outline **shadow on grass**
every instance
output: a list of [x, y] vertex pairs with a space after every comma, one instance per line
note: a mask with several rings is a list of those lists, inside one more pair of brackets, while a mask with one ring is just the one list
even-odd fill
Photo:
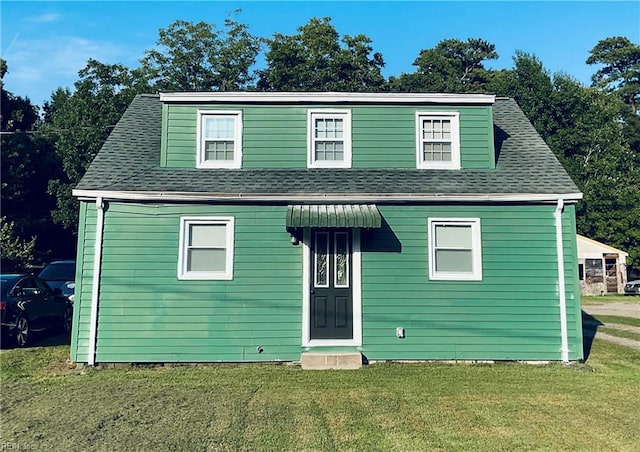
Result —
[[[32, 333], [33, 335], [30, 339], [28, 345], [24, 348], [26, 349], [34, 347], [50, 347], [64, 345], [70, 345], [70, 337], [68, 334], [56, 332], [40, 332], [36, 333]], [[18, 348], [11, 338], [7, 338], [3, 337], [0, 348], [4, 350]]]
[[597, 329], [600, 326], [604, 324], [598, 320], [598, 319], [590, 315], [583, 310], [582, 311], [582, 324], [584, 359], [585, 363], [588, 360]]

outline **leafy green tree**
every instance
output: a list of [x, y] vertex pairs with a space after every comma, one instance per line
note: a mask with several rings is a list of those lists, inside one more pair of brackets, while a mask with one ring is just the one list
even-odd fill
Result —
[[136, 94], [158, 90], [235, 90], [244, 89], [254, 76], [250, 72], [260, 47], [259, 39], [249, 34], [247, 26], [230, 19], [226, 19], [224, 32], [216, 31], [215, 25], [202, 22], [195, 24], [179, 20], [159, 32], [158, 48], [146, 51], [139, 68], [132, 69], [120, 64], [107, 64], [91, 59], [79, 73], [79, 78], [74, 85], [74, 90], [59, 88], [52, 95], [51, 101], [44, 105], [45, 120], [39, 131], [53, 140], [57, 154], [62, 162], [64, 176], [52, 179], [49, 183], [49, 191], [56, 196], [57, 207], [53, 212], [54, 220], [70, 230], [76, 230], [78, 215], [78, 202], [72, 195], [72, 189], [79, 181], [117, 122]]
[[640, 117], [638, 109], [640, 108], [640, 46], [623, 37], [610, 37], [598, 42], [591, 51], [586, 63], [604, 65], [596, 72], [592, 78], [594, 86], [619, 95], [627, 107], [623, 111], [622, 118], [624, 122], [624, 134], [631, 147], [636, 153], [640, 153]]
[[[29, 197], [32, 180], [36, 170], [36, 158], [31, 135], [38, 120], [38, 114], [37, 107], [33, 106], [28, 98], [17, 97], [4, 89], [4, 84], [0, 82], [1, 97], [0, 102], [0, 125], [2, 133], [1, 139], [2, 171], [2, 210], [14, 213], [23, 206]], [[7, 62], [0, 59], [0, 67], [2, 79], [7, 74]]]
[[593, 47], [587, 60], [587, 64], [599, 64], [604, 66], [591, 77], [595, 86], [605, 87], [612, 91], [617, 93], [630, 108], [632, 113], [637, 114], [640, 100], [640, 45], [635, 44], [625, 37], [610, 37], [600, 41]]
[[145, 51], [145, 56], [141, 61], [143, 72], [157, 90], [166, 91], [176, 90], [193, 91], [235, 91], [245, 89], [255, 76], [250, 71], [260, 50], [260, 39], [250, 34], [246, 25], [237, 22], [231, 18], [227, 18], [224, 23], [224, 31], [217, 31], [214, 24], [203, 22], [194, 23], [182, 20], [175, 21], [168, 28], [159, 30], [158, 48]]
[[[60, 228], [53, 224], [50, 213], [55, 206], [55, 199], [47, 193], [48, 178], [55, 177], [61, 173], [61, 164], [49, 142], [34, 131], [40, 123], [37, 107], [31, 104], [29, 99], [14, 95], [3, 88], [1, 84], [1, 125], [2, 135], [0, 139], [2, 177], [1, 182], [1, 193], [2, 213], [6, 220], [4, 224], [11, 230], [3, 253], [3, 264], [5, 268], [4, 251], [15, 257], [19, 250], [9, 250], [8, 246], [23, 243], [35, 243], [27, 249], [34, 254], [29, 257], [40, 262], [52, 256], [66, 256], [73, 252], [73, 245], [60, 239], [65, 235]], [[0, 60], [2, 76], [8, 71], [5, 60]], [[37, 236], [37, 242], [31, 239]]]
[[390, 82], [391, 89], [395, 91], [414, 92], [445, 92], [449, 93], [472, 92], [484, 92], [490, 73], [484, 67], [484, 62], [488, 60], [497, 59], [498, 55], [495, 50], [495, 45], [479, 38], [471, 38], [464, 41], [453, 39], [446, 39], [437, 44], [434, 48], [422, 50], [413, 64], [417, 68], [415, 72], [410, 74], [402, 74], [398, 77], [391, 77]]
[[37, 237], [33, 237], [29, 240], [22, 239], [16, 229], [14, 222], [10, 221], [3, 215], [0, 219], [0, 254], [2, 257], [2, 273], [22, 272], [26, 270], [28, 266], [34, 262], [34, 250]]
[[370, 38], [362, 34], [354, 36], [345, 35], [341, 39], [330, 18], [326, 17], [321, 19], [313, 18], [306, 24], [298, 28], [299, 33], [292, 35], [275, 34], [272, 39], [267, 39], [268, 50], [265, 56], [267, 67], [259, 72], [258, 89], [272, 91], [331, 91], [354, 92], [385, 90], [386, 82], [381, 73], [384, 63], [382, 55], [373, 51]]
[[625, 123], [622, 119], [624, 105], [617, 95], [594, 87], [585, 87], [569, 76], [562, 74], [550, 75], [539, 59], [532, 55], [521, 52], [516, 52], [513, 69], [496, 73], [489, 83], [489, 89], [499, 94], [513, 97], [565, 167], [585, 196], [577, 206], [577, 224], [578, 232], [630, 252], [631, 265], [639, 266], [640, 262], [640, 164], [637, 153], [633, 152], [624, 133]]
[[496, 74], [491, 77], [486, 89], [499, 95], [513, 97], [539, 133], [544, 137], [548, 137], [553, 127], [549, 123], [550, 119], [549, 110], [551, 97], [554, 90], [552, 77], [544, 67], [541, 61], [534, 55], [519, 51], [513, 57], [514, 64], [513, 69]]
[[68, 229], [75, 230], [77, 225], [78, 204], [71, 194], [72, 189], [82, 176], [117, 122], [135, 95], [149, 90], [145, 79], [138, 70], [132, 70], [120, 64], [105, 64], [91, 59], [79, 73], [80, 78], [75, 84], [75, 91], [59, 88], [52, 95], [51, 101], [44, 105], [45, 121], [38, 131], [54, 140], [56, 152], [62, 163], [64, 176], [52, 179], [49, 183], [49, 191], [57, 197], [57, 208], [53, 212], [53, 219]]
[[555, 128], [546, 140], [557, 153], [584, 194], [584, 199], [578, 206], [577, 225], [580, 232], [588, 236], [628, 251], [632, 266], [640, 265], [640, 156], [631, 149], [624, 133], [624, 124], [620, 121], [621, 101], [615, 94], [604, 93], [594, 88], [586, 88], [568, 76], [557, 75], [554, 80], [554, 90], [549, 113], [554, 119]]

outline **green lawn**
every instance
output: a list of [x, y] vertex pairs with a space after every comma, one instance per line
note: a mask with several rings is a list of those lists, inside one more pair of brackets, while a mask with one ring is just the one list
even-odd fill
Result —
[[593, 317], [597, 320], [603, 323], [608, 323], [628, 325], [633, 326], [640, 327], [640, 319], [629, 317], [618, 316], [606, 315], [594, 315]]
[[493, 364], [374, 364], [357, 371], [303, 371], [297, 367], [280, 365], [232, 365], [153, 367], [143, 366], [101, 369], [67, 369], [68, 346], [38, 347], [26, 350], [7, 350], [0, 353], [2, 382], [0, 431], [2, 444], [21, 450], [371, 450], [635, 450], [640, 442], [640, 420], [637, 407], [640, 390], [640, 352], [595, 340], [587, 364], [535, 366], [515, 363]]
[[603, 295], [601, 296], [581, 296], [581, 304], [585, 305], [604, 304], [617, 302], [632, 303], [640, 303], [640, 295]]
[[614, 336], [622, 338], [634, 340], [640, 342], [640, 334], [623, 330], [611, 328], [603, 327], [598, 327], [598, 331]]

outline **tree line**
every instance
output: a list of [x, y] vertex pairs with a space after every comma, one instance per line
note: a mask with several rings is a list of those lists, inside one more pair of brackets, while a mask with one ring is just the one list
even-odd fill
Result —
[[[341, 35], [328, 18], [312, 18], [292, 35], [276, 33], [268, 39], [250, 34], [249, 27], [230, 15], [219, 29], [214, 23], [176, 21], [160, 31], [155, 47], [144, 52], [136, 68], [89, 59], [72, 88], [59, 87], [41, 108], [32, 104], [29, 99], [7, 92], [1, 84], [2, 214], [2, 272], [54, 258], [74, 256], [79, 203], [70, 194], [135, 94], [162, 91], [310, 91], [488, 93], [514, 98], [585, 195], [576, 208], [578, 232], [629, 252], [631, 265], [640, 270], [640, 46], [623, 37], [610, 37], [595, 43], [585, 63], [597, 66], [590, 87], [563, 73], [550, 74], [535, 55], [517, 50], [510, 69], [487, 69], [484, 64], [499, 57], [494, 44], [481, 39], [445, 39], [432, 48], [421, 50], [413, 63], [413, 72], [383, 77], [384, 59], [366, 35]], [[258, 56], [264, 56], [264, 67], [256, 68]], [[8, 70], [5, 60], [1, 62], [2, 78]]]

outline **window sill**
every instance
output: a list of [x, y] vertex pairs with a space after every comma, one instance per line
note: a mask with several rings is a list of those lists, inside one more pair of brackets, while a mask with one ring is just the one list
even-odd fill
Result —
[[429, 275], [429, 280], [434, 281], [482, 281], [483, 279], [481, 274], [478, 275], [474, 274], [461, 273], [457, 274], [451, 273], [446, 274], [435, 274]]
[[240, 162], [234, 162], [236, 161], [230, 162], [218, 161], [214, 162], [210, 161], [208, 162], [202, 162], [197, 164], [195, 168], [202, 169], [241, 169], [242, 167]]
[[193, 272], [189, 273], [178, 275], [178, 280], [233, 280], [233, 275], [229, 274], [215, 273], [208, 273], [204, 272], [200, 273]]
[[418, 163], [417, 165], [417, 169], [425, 169], [448, 170], [460, 170], [461, 168], [460, 164], [455, 163], [447, 164], [432, 164]]
[[322, 168], [337, 169], [335, 168], [350, 169], [351, 167], [351, 162], [346, 162], [318, 162], [308, 163], [307, 168], [309, 169]]

